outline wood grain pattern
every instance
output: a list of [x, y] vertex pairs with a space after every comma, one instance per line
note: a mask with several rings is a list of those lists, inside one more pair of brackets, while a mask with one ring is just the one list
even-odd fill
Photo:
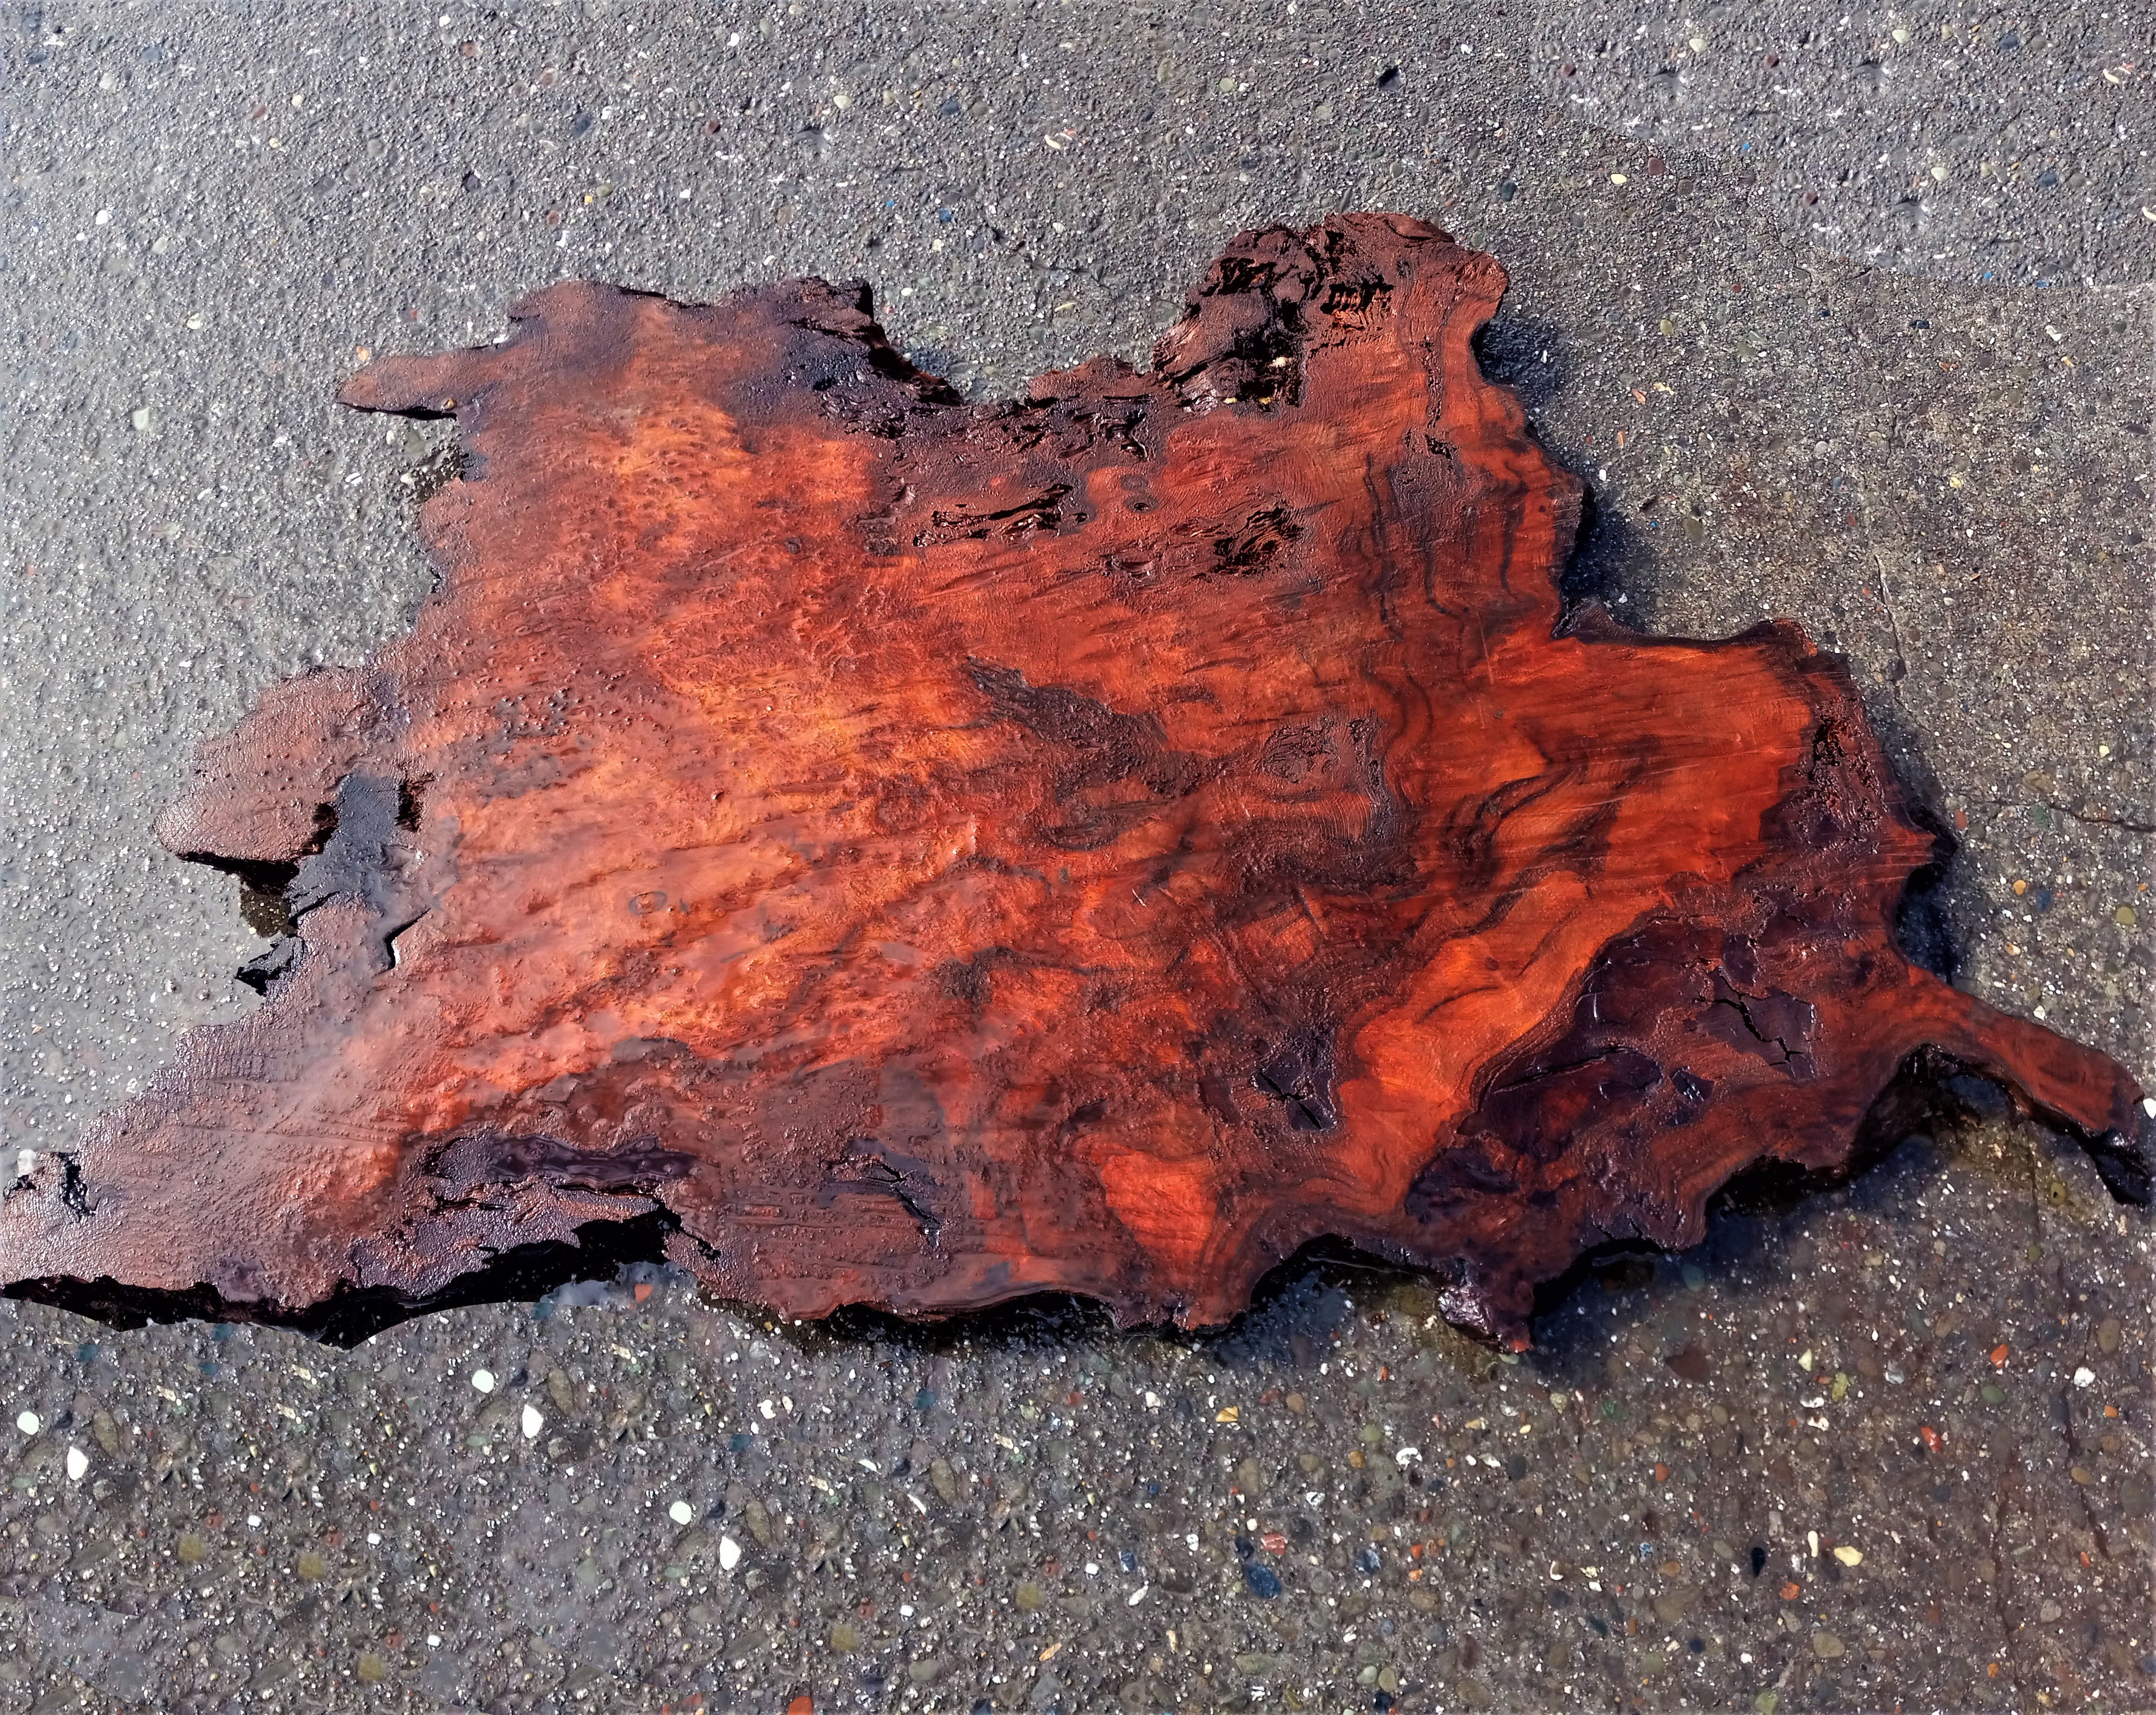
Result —
[[1846, 1162], [1882, 1094], [1967, 1065], [2089, 1141], [2115, 1190], [2146, 1196], [2149, 1125], [2141, 1090], [2105, 1056], [1990, 1009], [1907, 963], [1892, 939], [1896, 902], [1936, 843], [1912, 821], [1840, 665], [1782, 622], [1716, 644], [1638, 637], [1557, 597], [1580, 499], [1470, 349], [1504, 286], [1496, 263], [1408, 218], [1362, 214], [1244, 235], [1214, 264], [1145, 373], [1098, 359], [999, 406], [968, 405], [889, 348], [860, 289], [793, 280], [696, 307], [588, 284], [557, 285], [523, 303], [505, 345], [372, 364], [341, 394], [361, 409], [456, 416], [465, 467], [421, 513], [442, 588], [371, 664], [284, 684], [199, 760], [158, 831], [170, 848], [282, 891], [296, 931], [254, 973], [269, 999], [243, 1023], [196, 1032], [153, 1086], [16, 1180], [0, 1211], [0, 1272], [20, 1291], [172, 1301], [328, 1327], [336, 1305], [436, 1302], [517, 1256], [634, 1229], [720, 1291], [809, 1316], [854, 1302], [933, 1314], [1050, 1289], [1098, 1298], [1121, 1319], [1224, 1320], [1266, 1270], [1322, 1235], [1440, 1272], [1450, 1316], [1518, 1343], [1538, 1283], [1610, 1240], [1695, 1240], [1710, 1194], [1762, 1160], [1826, 1171]]

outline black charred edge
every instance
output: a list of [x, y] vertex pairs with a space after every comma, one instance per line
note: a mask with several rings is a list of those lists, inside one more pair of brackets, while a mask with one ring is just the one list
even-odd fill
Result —
[[123, 1329], [191, 1320], [254, 1323], [289, 1328], [330, 1345], [351, 1348], [400, 1322], [438, 1311], [485, 1303], [535, 1301], [571, 1282], [610, 1278], [627, 1264], [665, 1261], [666, 1240], [680, 1228], [678, 1216], [661, 1208], [619, 1221], [594, 1220], [578, 1225], [577, 1242], [551, 1240], [518, 1245], [498, 1253], [485, 1266], [459, 1276], [438, 1293], [414, 1296], [389, 1286], [340, 1287], [319, 1303], [295, 1307], [261, 1301], [229, 1301], [207, 1283], [181, 1290], [149, 1290], [126, 1286], [108, 1276], [89, 1281], [69, 1276], [49, 1276], [10, 1283], [0, 1296], [49, 1305]]

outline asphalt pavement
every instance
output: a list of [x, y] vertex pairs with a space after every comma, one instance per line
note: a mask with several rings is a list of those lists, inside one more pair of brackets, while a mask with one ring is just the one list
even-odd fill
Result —
[[[238, 1018], [255, 998], [232, 973], [261, 947], [230, 877], [178, 863], [149, 836], [191, 749], [287, 674], [363, 657], [428, 592], [412, 511], [441, 467], [447, 427], [355, 416], [331, 396], [366, 356], [489, 341], [524, 293], [587, 276], [698, 300], [790, 274], [867, 278], [895, 342], [981, 398], [1102, 350], [1139, 361], [1209, 256], [1240, 228], [1365, 207], [1410, 212], [1498, 256], [1513, 282], [1483, 354], [1594, 501], [1569, 583], [1645, 629], [1712, 637], [1781, 614], [1845, 653], [1903, 778], [1962, 844], [1909, 927], [1973, 993], [2107, 1049], [2152, 1086], [2152, 413], [2156, 371], [2156, 16], [2135, 7], [1512, 5], [465, 5], [17, 4], [0, 35], [0, 1147], [50, 1148], [146, 1077], [186, 1028]], [[1036, 1304], [925, 1331], [868, 1317], [782, 1326], [654, 1269], [403, 1323], [350, 1352], [228, 1324], [118, 1329], [38, 1305], [0, 1304], [0, 1711], [95, 1709], [1214, 1709], [2150, 1707], [2150, 1217], [2112, 1203], [2076, 1151], [1970, 1087], [1969, 1108], [1836, 1189], [1734, 1200], [1684, 1257], [1605, 1259], [1551, 1295], [1532, 1353], [1507, 1358], [1446, 1328], [1424, 1284], [1344, 1256], [1306, 1259], [1223, 1333], [1116, 1332], [1082, 1305]]]

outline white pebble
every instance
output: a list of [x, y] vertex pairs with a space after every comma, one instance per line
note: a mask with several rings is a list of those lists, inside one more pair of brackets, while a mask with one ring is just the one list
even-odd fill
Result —
[[1861, 1551], [1850, 1545], [1843, 1544], [1835, 1547], [1833, 1552], [1836, 1560], [1844, 1566], [1853, 1568], [1861, 1564], [1864, 1558]]
[[471, 1386], [483, 1394], [491, 1393], [495, 1384], [495, 1378], [490, 1370], [482, 1368], [474, 1372], [471, 1378]]
[[36, 1435], [41, 1427], [41, 1420], [35, 1412], [25, 1409], [18, 1415], [16, 1422], [18, 1430], [26, 1435]]
[[70, 1445], [65, 1454], [65, 1470], [69, 1481], [80, 1481], [86, 1473], [89, 1463], [86, 1455], [79, 1448]]
[[2074, 1372], [2072, 1379], [2076, 1386], [2084, 1388], [2091, 1385], [2096, 1379], [2095, 1374], [2087, 1367], [2079, 1367]]
[[1149, 1590], [1149, 1585], [1140, 1585], [1127, 1599], [1127, 1605], [1134, 1607], [1145, 1600]]
[[685, 1501], [677, 1500], [669, 1507], [669, 1517], [677, 1524], [685, 1525], [690, 1522], [694, 1516], [692, 1508]]
[[536, 1440], [543, 1427], [544, 1419], [542, 1414], [531, 1405], [526, 1404], [522, 1409], [521, 1424], [522, 1435], [526, 1440]]
[[738, 1543], [729, 1536], [722, 1536], [719, 1546], [719, 1561], [722, 1570], [730, 1572], [737, 1567], [742, 1556], [742, 1550]]
[[426, 1635], [429, 1647], [439, 1647], [442, 1641], [440, 1635], [430, 1633]]

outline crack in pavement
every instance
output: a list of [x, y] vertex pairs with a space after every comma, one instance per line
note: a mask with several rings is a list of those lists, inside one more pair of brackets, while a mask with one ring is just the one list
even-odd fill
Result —
[[[1897, 702], [1903, 700], [1902, 687], [1910, 674], [1905, 639], [1893, 599], [1885, 557], [1876, 541], [1873, 526], [1873, 509], [1868, 491], [1860, 476], [1854, 480], [1863, 520], [1865, 539], [1877, 567], [1881, 602], [1889, 620], [1895, 648], [1895, 670], [1890, 676], [1890, 685]], [[1898, 414], [1889, 420], [1887, 454], [1891, 456], [1900, 424]]]
[[2010, 1505], [2025, 1478], [2025, 1469], [2017, 1457], [2009, 1452], [2000, 1476], [1992, 1545], [1994, 1604], [2002, 1635], [2002, 1665], [2016, 1700], [2020, 1699], [2020, 1687], [2015, 1626], [2010, 1615], [2010, 1564], [2004, 1544]]
[[2032, 800], [1985, 798], [1975, 801], [1994, 807], [2010, 809], [2023, 808], [2030, 801], [2052, 813], [2088, 825], [2106, 827], [2139, 834], [2156, 834], [2156, 823], [2143, 823], [2091, 812], [2078, 811], [2042, 798]]

